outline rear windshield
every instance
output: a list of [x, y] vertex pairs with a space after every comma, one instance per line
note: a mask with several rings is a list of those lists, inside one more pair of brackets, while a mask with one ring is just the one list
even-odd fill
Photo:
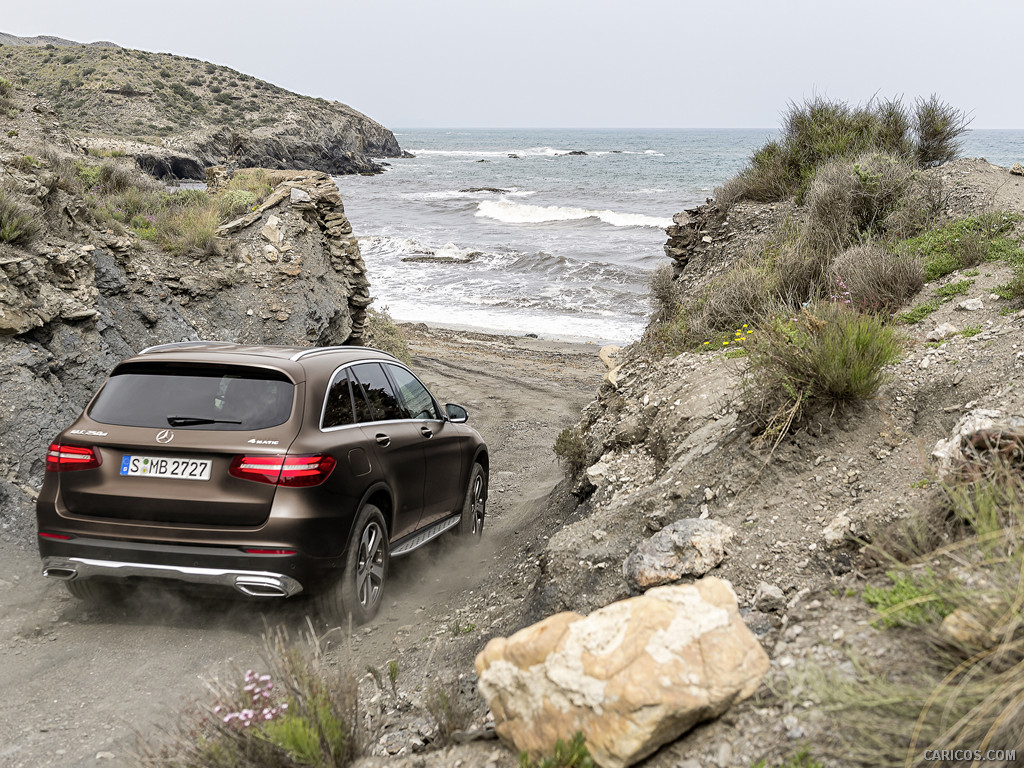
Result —
[[100, 423], [123, 426], [230, 431], [260, 430], [279, 425], [288, 420], [293, 407], [294, 385], [283, 374], [273, 371], [247, 367], [174, 364], [137, 364], [118, 368], [103, 388], [89, 410], [89, 417]]

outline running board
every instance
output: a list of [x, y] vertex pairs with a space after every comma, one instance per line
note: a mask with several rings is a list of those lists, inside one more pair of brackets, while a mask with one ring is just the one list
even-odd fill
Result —
[[391, 550], [390, 557], [398, 557], [410, 553], [458, 525], [461, 520], [461, 512], [436, 523], [404, 540]]

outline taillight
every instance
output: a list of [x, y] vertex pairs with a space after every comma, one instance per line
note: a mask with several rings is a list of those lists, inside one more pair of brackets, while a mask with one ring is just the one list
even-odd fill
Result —
[[69, 540], [72, 538], [70, 535], [58, 534], [47, 532], [38, 532], [39, 537], [44, 538], [58, 540]]
[[101, 456], [96, 448], [89, 446], [67, 445], [56, 442], [49, 446], [46, 456], [46, 471], [57, 472], [96, 468], [101, 465]]
[[326, 480], [337, 463], [331, 456], [324, 454], [312, 455], [260, 456], [239, 455], [234, 458], [229, 468], [229, 474], [238, 478], [271, 484], [294, 487], [303, 487], [319, 485]]

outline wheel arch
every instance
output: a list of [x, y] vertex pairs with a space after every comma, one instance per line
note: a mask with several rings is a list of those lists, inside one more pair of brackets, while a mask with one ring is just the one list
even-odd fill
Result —
[[[351, 526], [354, 527], [358, 516], [358, 511], [368, 504], [372, 504], [380, 510], [387, 526], [387, 532], [389, 540], [393, 534], [395, 523], [394, 514], [395, 516], [393, 494], [389, 486], [383, 482], [379, 482], [372, 485], [364, 492], [355, 515], [353, 515]], [[349, 536], [353, 535], [354, 531], [350, 527]]]

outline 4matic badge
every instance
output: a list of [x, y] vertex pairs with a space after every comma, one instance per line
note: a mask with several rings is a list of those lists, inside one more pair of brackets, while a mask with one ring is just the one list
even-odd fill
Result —
[[252, 438], [247, 441], [247, 443], [257, 445], [278, 445], [280, 441], [276, 440], [264, 440]]

